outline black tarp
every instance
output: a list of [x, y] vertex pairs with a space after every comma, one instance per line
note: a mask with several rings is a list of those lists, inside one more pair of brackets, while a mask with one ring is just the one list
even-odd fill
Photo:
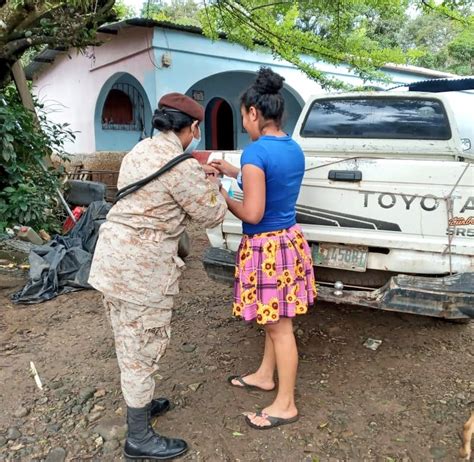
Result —
[[91, 203], [86, 212], [67, 236], [56, 235], [51, 241], [44, 245], [33, 247], [29, 255], [30, 268], [28, 281], [23, 289], [12, 295], [12, 302], [20, 304], [32, 304], [44, 302], [62, 294], [83, 289], [88, 289], [92, 287], [87, 283], [93, 254], [98, 236], [99, 227], [104, 221], [111, 206], [105, 202], [100, 201]]
[[409, 85], [409, 91], [432, 92], [442, 92], [457, 91], [474, 90], [474, 78], [468, 78], [450, 79], [435, 79], [423, 81], [416, 82]]

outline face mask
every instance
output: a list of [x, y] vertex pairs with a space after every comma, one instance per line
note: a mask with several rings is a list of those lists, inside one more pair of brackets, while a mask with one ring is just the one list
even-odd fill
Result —
[[193, 135], [193, 139], [184, 151], [183, 153], [186, 154], [190, 154], [194, 151], [195, 151], [201, 140], [201, 138], [195, 138]]
[[190, 143], [184, 151], [183, 153], [187, 154], [191, 154], [194, 150], [195, 151], [201, 140], [201, 138], [194, 138], [194, 136], [192, 140]]

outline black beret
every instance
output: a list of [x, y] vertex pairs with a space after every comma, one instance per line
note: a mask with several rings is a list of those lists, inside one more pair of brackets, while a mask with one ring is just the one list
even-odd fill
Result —
[[204, 118], [204, 111], [203, 107], [191, 98], [187, 96], [180, 93], [174, 92], [162, 96], [158, 103], [159, 108], [168, 107], [179, 111], [184, 113], [188, 115], [192, 118], [201, 122]]

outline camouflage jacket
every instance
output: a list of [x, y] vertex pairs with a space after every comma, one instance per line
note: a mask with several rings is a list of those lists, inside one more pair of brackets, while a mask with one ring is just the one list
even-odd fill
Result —
[[[190, 217], [206, 228], [214, 227], [223, 221], [228, 206], [216, 185], [207, 180], [203, 169], [195, 159], [189, 159], [177, 165], [173, 169], [117, 202], [112, 208], [101, 228], [90, 272], [89, 283], [104, 294], [135, 303], [152, 306], [159, 305], [164, 296], [179, 293], [178, 280], [185, 264], [177, 255], [178, 241]], [[118, 189], [122, 188], [155, 172], [171, 159], [183, 152], [180, 140], [172, 131], [144, 140], [135, 146], [125, 157], [122, 163], [118, 180]]]

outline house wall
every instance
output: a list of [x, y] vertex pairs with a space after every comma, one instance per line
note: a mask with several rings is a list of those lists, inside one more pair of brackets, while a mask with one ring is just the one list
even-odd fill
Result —
[[[223, 97], [231, 104], [234, 114], [234, 135], [237, 147], [242, 148], [248, 141], [246, 133], [242, 133], [238, 97], [253, 80], [253, 76], [261, 65], [270, 66], [285, 78], [284, 96], [287, 103], [287, 131], [291, 132], [304, 102], [311, 95], [323, 92], [321, 87], [287, 62], [276, 60], [266, 51], [249, 51], [238, 45], [222, 40], [215, 42], [197, 34], [160, 28], [128, 27], [119, 30], [117, 35], [102, 35], [105, 43], [99, 47], [90, 47], [85, 55], [72, 53], [58, 56], [53, 64], [48, 66], [34, 78], [34, 91], [46, 105], [54, 110], [48, 117], [57, 122], [68, 122], [76, 133], [76, 141], [65, 147], [70, 153], [91, 153], [97, 151], [128, 151], [140, 140], [141, 133], [136, 131], [102, 130], [101, 113], [107, 93], [115, 82], [120, 79], [134, 83], [144, 98], [146, 107], [145, 135], [149, 135], [152, 112], [161, 96], [172, 91], [192, 94], [192, 90], [203, 90], [205, 95], [204, 106], [215, 96]], [[361, 85], [362, 81], [350, 73], [347, 66], [336, 66], [312, 61], [316, 67], [350, 84]], [[409, 72], [387, 70], [387, 74], [394, 79], [390, 86], [426, 79], [428, 77]], [[163, 55], [169, 59], [169, 66], [163, 64]], [[204, 148], [204, 139], [199, 148]]]
[[[230, 104], [233, 113], [234, 129], [234, 144], [238, 150], [242, 148], [249, 142], [248, 134], [243, 131], [240, 110], [240, 97], [247, 87], [251, 85], [255, 77], [255, 73], [245, 72], [227, 72], [208, 77], [194, 84], [185, 94], [192, 96], [194, 90], [204, 92], [204, 100], [200, 103], [205, 107], [216, 97], [222, 98]], [[284, 121], [284, 130], [291, 134], [302, 109], [302, 106], [289, 89], [285, 87], [282, 92], [285, 102], [286, 107]], [[201, 130], [203, 134], [202, 139], [198, 149], [205, 149], [205, 139], [204, 135], [207, 121], [205, 120], [201, 125]]]
[[[88, 153], [95, 152], [97, 148], [111, 151], [129, 149], [138, 141], [139, 133], [119, 133], [104, 134], [97, 119], [108, 91], [117, 80], [127, 74], [138, 81], [149, 108], [148, 115], [151, 119], [149, 97], [154, 94], [154, 84], [144, 78], [153, 68], [148, 55], [147, 43], [151, 43], [152, 29], [130, 29], [127, 34], [105, 37], [105, 43], [99, 47], [90, 47], [84, 55], [71, 50], [69, 55], [65, 54], [58, 56], [53, 64], [45, 68], [33, 81], [34, 92], [46, 106], [49, 112], [48, 117], [55, 122], [68, 123], [76, 134], [76, 140], [65, 147], [69, 153]], [[146, 121], [150, 125], [150, 120]]]

